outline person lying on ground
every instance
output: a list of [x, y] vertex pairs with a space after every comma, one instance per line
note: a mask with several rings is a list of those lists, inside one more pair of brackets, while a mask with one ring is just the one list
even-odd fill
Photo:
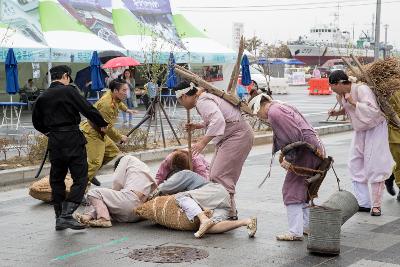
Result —
[[[189, 155], [188, 150], [176, 149], [165, 158], [161, 164], [156, 175], [156, 179], [157, 185], [161, 184], [173, 174], [170, 173], [175, 173], [176, 171], [185, 170], [189, 170]], [[192, 160], [193, 172], [197, 173], [203, 177], [207, 180], [209, 180], [210, 167], [208, 162], [202, 154], [198, 154], [196, 155], [192, 155]]]
[[76, 215], [77, 219], [82, 223], [86, 224], [93, 227], [112, 227], [111, 220], [119, 222], [138, 222], [141, 218], [131, 211], [147, 201], [149, 195], [157, 186], [155, 181], [150, 174], [150, 170], [147, 165], [135, 157], [130, 155], [125, 155], [116, 160], [114, 167], [115, 170], [112, 189], [106, 188], [97, 188], [89, 190], [87, 199], [90, 206], [85, 208], [85, 213]]

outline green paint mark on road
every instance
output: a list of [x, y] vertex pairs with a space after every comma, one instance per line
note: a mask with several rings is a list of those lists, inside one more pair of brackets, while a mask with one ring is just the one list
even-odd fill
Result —
[[57, 257], [52, 260], [53, 261], [61, 260], [65, 260], [71, 257], [94, 251], [104, 247], [106, 247], [114, 245], [127, 241], [128, 239], [127, 237], [123, 237], [123, 238], [111, 241], [104, 244], [99, 245], [81, 250], [79, 251], [73, 252], [60, 256]]

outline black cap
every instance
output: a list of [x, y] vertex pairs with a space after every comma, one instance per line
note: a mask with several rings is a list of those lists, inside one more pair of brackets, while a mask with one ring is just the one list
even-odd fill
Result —
[[343, 70], [335, 70], [337, 71], [333, 71], [329, 76], [329, 84], [336, 84], [340, 82], [348, 82], [349, 77], [348, 76]]
[[72, 72], [70, 67], [66, 65], [58, 65], [60, 66], [56, 66], [50, 69], [50, 73], [53, 77], [53, 74], [58, 73], [62, 75], [66, 73], [67, 73], [70, 78], [70, 83], [74, 82], [73, 81], [72, 76]]

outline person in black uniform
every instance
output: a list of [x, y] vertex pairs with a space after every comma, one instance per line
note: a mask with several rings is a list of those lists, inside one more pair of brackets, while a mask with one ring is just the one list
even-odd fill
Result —
[[[50, 174], [50, 185], [52, 189], [52, 195], [56, 217], [56, 230], [63, 230], [67, 228], [78, 230], [86, 227], [81, 224], [72, 217], [73, 212], [77, 209], [83, 198], [88, 181], [88, 169], [86, 149], [85, 146], [86, 140], [79, 128], [79, 124], [81, 120], [80, 112], [102, 131], [108, 125], [96, 108], [93, 107], [84, 97], [79, 94], [78, 89], [71, 85], [72, 80], [71, 75], [71, 69], [65, 65], [52, 67], [50, 71], [52, 83], [48, 89], [38, 97], [33, 109], [32, 120], [34, 128], [48, 137], [48, 143], [49, 157], [51, 165]], [[66, 198], [64, 179], [69, 169], [73, 182], [70, 192]]]

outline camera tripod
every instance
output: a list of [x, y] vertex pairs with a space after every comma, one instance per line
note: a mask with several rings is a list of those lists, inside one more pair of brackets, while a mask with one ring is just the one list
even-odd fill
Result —
[[[142, 119], [136, 126], [131, 129], [127, 135], [128, 136], [131, 134], [142, 125], [147, 121], [149, 121], [147, 127], [145, 144], [147, 145], [148, 135], [149, 137], [150, 128], [154, 120], [155, 126], [154, 141], [156, 142], [158, 125], [158, 120], [159, 118], [164, 149], [166, 147], [165, 134], [163, 124], [163, 119], [161, 113], [162, 112], [169, 125], [174, 136], [179, 145], [182, 145], [171, 122], [164, 108], [161, 103], [159, 94], [151, 101], [150, 105], [146, 111], [145, 115]], [[157, 117], [158, 114], [158, 119]]]

